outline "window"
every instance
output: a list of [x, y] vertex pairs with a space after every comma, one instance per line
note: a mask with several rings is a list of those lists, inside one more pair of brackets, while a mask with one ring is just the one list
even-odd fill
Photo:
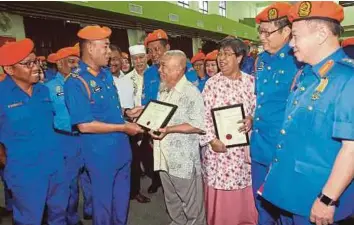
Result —
[[203, 1], [199, 0], [199, 12], [204, 14], [208, 14], [208, 1]]
[[220, 1], [219, 4], [219, 15], [224, 16], [222, 17], [226, 17], [226, 1]]
[[183, 1], [178, 1], [178, 5], [184, 8], [189, 8], [189, 1], [187, 0], [181, 0]]

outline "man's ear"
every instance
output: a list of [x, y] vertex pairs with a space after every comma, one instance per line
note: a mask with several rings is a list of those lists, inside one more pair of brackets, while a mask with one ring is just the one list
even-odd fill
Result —
[[170, 45], [168, 43], [166, 46], [167, 51], [171, 50], [170, 49]]
[[317, 29], [318, 29], [317, 35], [318, 39], [317, 37], [319, 43], [321, 44], [325, 42], [330, 35], [330, 31], [331, 32], [328, 28], [328, 27], [322, 24], [319, 24]]
[[11, 76], [13, 76], [14, 72], [13, 67], [11, 66], [4, 66], [3, 68], [5, 73]]

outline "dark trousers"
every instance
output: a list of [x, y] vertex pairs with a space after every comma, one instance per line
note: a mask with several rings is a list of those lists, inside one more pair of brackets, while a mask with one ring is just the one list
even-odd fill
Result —
[[[154, 171], [153, 150], [150, 145], [151, 138], [147, 133], [142, 135], [138, 135], [131, 138], [132, 157], [131, 172], [131, 197], [136, 196], [140, 191], [140, 180], [142, 172], [141, 170], [140, 163], [142, 163], [144, 167], [146, 175], [152, 179], [152, 185], [157, 187], [161, 186], [161, 182], [160, 178], [159, 173]], [[141, 140], [140, 146], [137, 144]]]

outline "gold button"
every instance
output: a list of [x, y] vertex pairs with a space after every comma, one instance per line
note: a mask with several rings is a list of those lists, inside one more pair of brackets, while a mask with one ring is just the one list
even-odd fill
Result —
[[283, 54], [282, 52], [280, 55], [281, 58], [284, 58], [285, 56], [284, 52]]
[[280, 75], [281, 74], [284, 74], [284, 70], [279, 70]]
[[288, 119], [289, 120], [293, 119], [292, 118], [289, 114]]
[[276, 80], [275, 83], [278, 84], [279, 82], [280, 81]]
[[300, 87], [300, 91], [305, 91], [305, 87], [301, 86], [303, 87]]
[[263, 96], [264, 94], [264, 92], [261, 92], [260, 95]]
[[275, 157], [274, 162], [278, 162], [278, 159], [276, 158]]
[[281, 149], [282, 147], [279, 143], [277, 146], [277, 149]]
[[109, 85], [108, 87], [107, 85], [107, 89], [110, 89]]
[[256, 121], [259, 121], [261, 119], [258, 117], [257, 116]]
[[258, 105], [257, 108], [261, 108], [261, 105]]
[[101, 99], [105, 98], [101, 95], [101, 97], [100, 95]]
[[262, 82], [267, 83], [267, 79], [263, 79], [265, 80]]
[[296, 100], [292, 103], [295, 105], [299, 104], [298, 103], [298, 101]]
[[271, 67], [269, 66], [266, 68], [269, 70], [271, 70]]
[[313, 110], [313, 107], [312, 106], [308, 106], [308, 110], [311, 111]]
[[283, 129], [279, 132], [283, 135], [287, 134], [285, 133], [287, 132]]
[[256, 129], [255, 132], [258, 133], [259, 131], [260, 130]]

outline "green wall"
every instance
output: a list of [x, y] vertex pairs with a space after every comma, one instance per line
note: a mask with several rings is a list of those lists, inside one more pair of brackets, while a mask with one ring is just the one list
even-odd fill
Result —
[[[172, 3], [168, 2], [140, 1], [126, 2], [88, 1], [90, 2], [68, 2], [66, 3], [79, 5], [123, 14], [164, 22], [200, 29], [221, 33], [228, 35], [232, 35], [253, 40], [257, 40], [257, 34], [255, 28], [243, 24], [214, 14], [208, 15], [204, 15], [192, 9], [186, 9]], [[129, 4], [134, 4], [142, 6], [143, 10], [143, 14], [133, 13], [129, 11]], [[179, 21], [175, 22], [169, 21], [169, 16], [170, 12], [179, 16]], [[197, 21], [202, 21], [205, 27], [197, 27]], [[222, 27], [221, 31], [218, 27]]]

